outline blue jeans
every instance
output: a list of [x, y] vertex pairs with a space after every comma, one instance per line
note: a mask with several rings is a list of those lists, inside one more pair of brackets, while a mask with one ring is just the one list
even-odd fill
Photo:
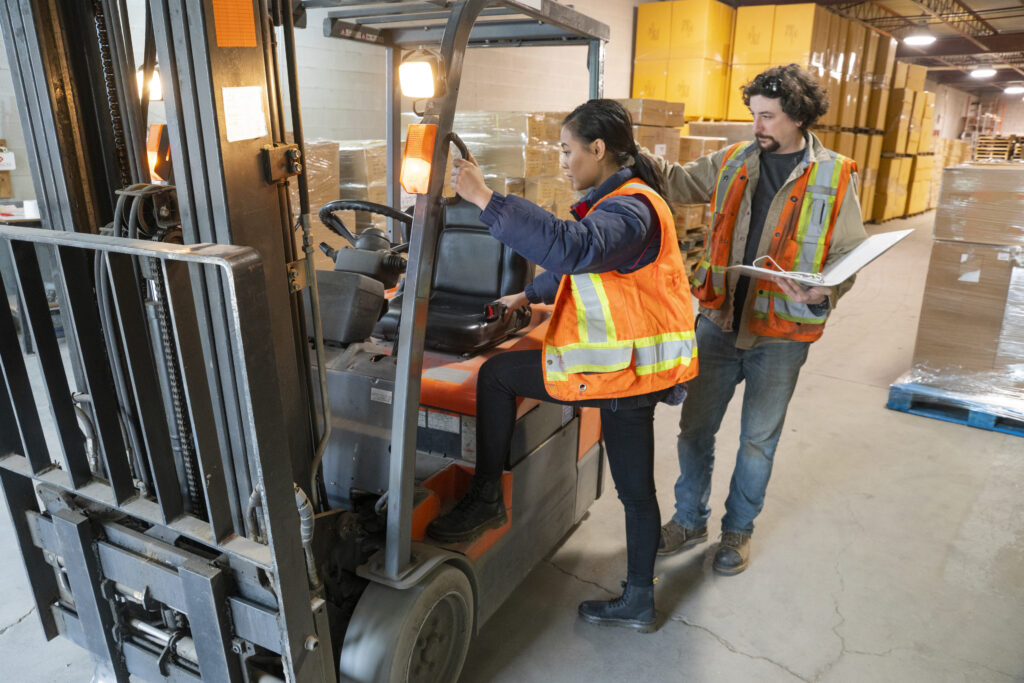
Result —
[[810, 343], [792, 341], [764, 344], [748, 350], [736, 349], [736, 333], [724, 331], [702, 315], [698, 320], [696, 334], [699, 356], [699, 374], [688, 383], [688, 395], [682, 407], [677, 447], [681, 473], [675, 485], [676, 509], [673, 519], [686, 528], [695, 529], [705, 526], [710, 515], [709, 502], [714, 456], [715, 437], [736, 387], [742, 381], [746, 382], [741, 419], [740, 442], [722, 522], [722, 530], [750, 534], [754, 528], [754, 520], [762, 509], [777, 444], [781, 434], [785, 417], [801, 368], [807, 356]]

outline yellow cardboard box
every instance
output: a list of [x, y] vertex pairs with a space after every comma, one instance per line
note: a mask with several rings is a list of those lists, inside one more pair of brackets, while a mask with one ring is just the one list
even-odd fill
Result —
[[843, 131], [838, 134], [837, 143], [835, 151], [844, 156], [854, 158], [855, 148], [855, 134], [852, 132], [847, 132]]
[[671, 43], [672, 9], [673, 2], [649, 2], [637, 6], [637, 12], [635, 46], [634, 58], [638, 60], [651, 61], [670, 59]]
[[876, 57], [872, 71], [872, 80], [874, 89], [887, 89], [893, 87], [893, 76], [897, 46], [897, 41], [893, 38], [883, 36], [879, 38]]
[[897, 154], [906, 154], [910, 119], [913, 108], [914, 92], [903, 88], [891, 90], [884, 129], [883, 152]]
[[756, 64], [767, 64], [772, 58], [772, 40], [776, 9], [775, 5], [760, 5], [737, 7], [736, 14], [732, 60], [734, 71], [737, 64], [745, 65]]
[[907, 82], [909, 63], [897, 60], [894, 66], [892, 81], [892, 88], [897, 89], [907, 88]]
[[827, 47], [829, 25], [831, 13], [815, 3], [803, 3], [791, 5], [776, 5], [775, 18], [772, 33], [770, 63], [775, 64], [795, 63], [805, 67], [825, 68], [825, 54]]
[[873, 70], [878, 50], [880, 34], [868, 28], [865, 32], [865, 40], [861, 65], [861, 71], [860, 84], [858, 90], [858, 96], [856, 120], [856, 127], [863, 128], [868, 128], [868, 119], [870, 96], [873, 80]]
[[843, 79], [841, 86], [839, 120], [839, 126], [852, 128], [857, 126], [858, 99], [860, 94], [861, 76], [863, 69], [864, 51], [866, 36], [866, 28], [862, 23], [848, 22]]
[[731, 77], [727, 95], [728, 99], [727, 119], [735, 121], [753, 121], [748, 107], [743, 102], [741, 88], [756, 76], [770, 67], [768, 63], [759, 64], [733, 64], [731, 70]]
[[863, 179], [863, 173], [867, 170], [868, 155], [871, 135], [859, 133], [855, 135], [853, 158], [857, 166], [857, 169]]
[[927, 67], [913, 64], [908, 66], [907, 73], [906, 86], [908, 89], [920, 92], [924, 90], [927, 71]]
[[671, 59], [699, 58], [713, 60], [728, 64], [731, 60], [733, 27], [735, 22], [735, 9], [717, 0], [677, 0], [671, 3]]
[[664, 100], [666, 95], [666, 89], [668, 73], [668, 61], [635, 61], [633, 69], [633, 78], [632, 97]]
[[691, 58], [670, 60], [668, 78], [666, 88], [666, 99], [686, 102], [686, 120], [705, 119], [724, 119], [726, 111], [725, 89], [728, 79], [729, 66], [716, 60]]

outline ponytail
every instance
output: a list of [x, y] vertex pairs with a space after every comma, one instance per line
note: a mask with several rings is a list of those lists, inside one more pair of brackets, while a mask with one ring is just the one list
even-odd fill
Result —
[[633, 154], [634, 160], [633, 169], [635, 175], [645, 182], [649, 186], [659, 195], [664, 197], [665, 183], [664, 175], [658, 165], [649, 157], [638, 150]]
[[659, 195], [663, 195], [665, 184], [663, 175], [660, 169], [651, 159], [640, 152], [633, 137], [632, 120], [628, 111], [618, 102], [608, 99], [592, 99], [576, 107], [563, 121], [563, 126], [568, 127], [575, 137], [589, 144], [598, 138], [603, 140], [607, 151], [617, 163], [625, 167], [631, 167], [635, 175], [647, 184]]

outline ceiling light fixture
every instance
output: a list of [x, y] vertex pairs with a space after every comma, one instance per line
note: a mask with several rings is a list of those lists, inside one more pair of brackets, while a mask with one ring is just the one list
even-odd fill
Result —
[[1024, 86], [1009, 86], [1004, 89], [1004, 93], [1009, 95], [1018, 94], [1024, 93]]
[[903, 43], [907, 45], [920, 47], [930, 45], [936, 41], [936, 37], [925, 30], [918, 30], [903, 38]]
[[996, 70], [992, 68], [986, 67], [980, 67], [971, 71], [970, 74], [971, 77], [978, 79], [990, 78], [996, 74]]

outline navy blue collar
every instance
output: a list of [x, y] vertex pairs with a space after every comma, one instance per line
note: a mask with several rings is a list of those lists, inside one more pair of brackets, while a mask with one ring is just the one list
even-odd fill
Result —
[[592, 189], [578, 202], [572, 206], [572, 211], [577, 219], [581, 219], [589, 212], [590, 208], [604, 197], [618, 188], [629, 180], [635, 177], [634, 169], [630, 166], [621, 168], [597, 187]]

